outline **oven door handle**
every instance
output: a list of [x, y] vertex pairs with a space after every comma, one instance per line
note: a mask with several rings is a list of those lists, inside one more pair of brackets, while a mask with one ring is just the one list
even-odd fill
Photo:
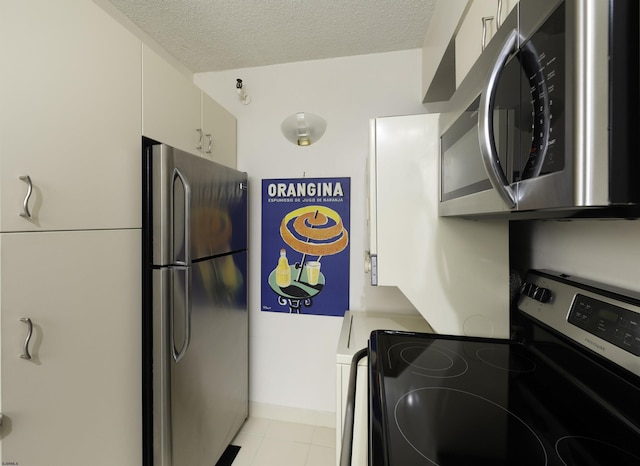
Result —
[[492, 185], [510, 209], [515, 208], [517, 197], [510, 185], [501, 166], [497, 152], [494, 135], [493, 111], [498, 83], [501, 73], [510, 55], [517, 50], [519, 33], [514, 29], [508, 35], [489, 74], [480, 99], [478, 121], [478, 128], [480, 148], [483, 163], [489, 179]]
[[345, 417], [343, 431], [340, 461], [339, 466], [350, 466], [352, 457], [354, 430], [355, 408], [356, 388], [357, 372], [358, 364], [364, 357], [368, 355], [368, 348], [363, 348], [354, 354], [351, 362], [346, 404]]

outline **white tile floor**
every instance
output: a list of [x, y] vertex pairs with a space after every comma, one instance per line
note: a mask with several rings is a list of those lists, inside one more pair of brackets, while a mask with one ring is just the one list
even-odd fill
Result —
[[335, 466], [336, 461], [335, 428], [322, 427], [260, 418], [249, 418], [237, 436], [231, 443], [241, 447], [239, 452], [234, 461], [232, 466]]

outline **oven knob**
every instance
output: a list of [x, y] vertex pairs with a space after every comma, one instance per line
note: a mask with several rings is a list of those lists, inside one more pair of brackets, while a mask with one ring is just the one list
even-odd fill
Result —
[[535, 284], [528, 282], [526, 282], [522, 285], [521, 290], [521, 294], [522, 294], [529, 297], [533, 297], [535, 292], [537, 288]]
[[548, 303], [551, 300], [552, 296], [552, 291], [547, 288], [542, 287], [538, 287], [535, 291], [533, 295], [533, 298], [540, 302], [544, 303]]

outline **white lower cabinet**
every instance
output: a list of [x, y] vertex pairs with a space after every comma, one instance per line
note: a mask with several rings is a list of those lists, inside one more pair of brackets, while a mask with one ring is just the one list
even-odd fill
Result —
[[[141, 397], [140, 246], [140, 230], [118, 230], [0, 234], [1, 406], [3, 422], [0, 428], [2, 465], [22, 466], [139, 466], [141, 462]], [[28, 327], [27, 318], [31, 320], [33, 331], [27, 343]], [[28, 350], [31, 359], [24, 358]]]

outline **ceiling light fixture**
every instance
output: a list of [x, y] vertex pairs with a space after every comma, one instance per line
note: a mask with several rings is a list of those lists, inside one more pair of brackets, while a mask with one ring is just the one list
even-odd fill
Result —
[[308, 146], [320, 139], [323, 135], [326, 129], [327, 123], [322, 117], [308, 112], [298, 112], [284, 119], [281, 125], [281, 130], [285, 138], [294, 144], [301, 146]]

